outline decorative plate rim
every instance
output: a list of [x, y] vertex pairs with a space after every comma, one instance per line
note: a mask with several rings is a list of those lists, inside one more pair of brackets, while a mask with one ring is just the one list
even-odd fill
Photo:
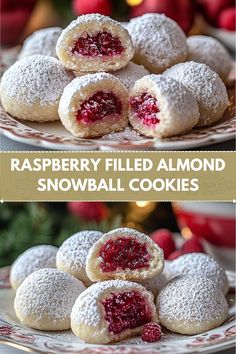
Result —
[[[217, 328], [199, 335], [193, 336], [183, 336], [182, 340], [174, 339], [171, 341], [165, 341], [156, 343], [141, 345], [139, 343], [130, 345], [132, 344], [97, 345], [81, 344], [73, 342], [63, 342], [63, 336], [61, 339], [50, 336], [50, 333], [41, 331], [40, 334], [36, 331], [13, 322], [15, 321], [8, 320], [4, 313], [0, 314], [0, 343], [17, 347], [26, 351], [36, 351], [40, 353], [65, 354], [77, 354], [81, 353], [88, 354], [119, 354], [162, 354], [192, 354], [200, 352], [204, 354], [215, 352], [233, 347], [235, 343], [236, 332], [235, 319], [235, 310], [230, 312], [229, 317], [223, 325]], [[0, 291], [4, 289], [7, 290], [10, 288], [9, 279], [9, 273], [10, 267], [0, 268]], [[235, 284], [236, 273], [232, 271], [227, 271], [230, 284]]]
[[[105, 150], [103, 149], [128, 150], [150, 149], [159, 150], [180, 150], [205, 146], [233, 139], [236, 134], [236, 116], [234, 113], [234, 108], [229, 109], [230, 117], [224, 118], [214, 126], [200, 129], [201, 128], [195, 129], [185, 135], [163, 139], [155, 139], [145, 138], [138, 140], [125, 140], [119, 141], [96, 139], [83, 139], [72, 137], [66, 137], [41, 131], [26, 125], [27, 123], [15, 119], [5, 112], [1, 106], [0, 111], [0, 133], [10, 139], [16, 141], [30, 145], [57, 150]], [[38, 123], [42, 125], [43, 123]]]

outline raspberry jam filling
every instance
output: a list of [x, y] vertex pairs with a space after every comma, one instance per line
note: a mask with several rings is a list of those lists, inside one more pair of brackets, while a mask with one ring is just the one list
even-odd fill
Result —
[[113, 293], [107, 298], [102, 302], [105, 310], [105, 320], [109, 323], [108, 330], [114, 334], [119, 334], [123, 331], [127, 329], [132, 329], [144, 325], [152, 320], [152, 316], [151, 311], [145, 299], [141, 296], [139, 292], [135, 291], [127, 291], [122, 293], [116, 294]]
[[110, 92], [98, 91], [86, 101], [83, 102], [81, 106], [79, 111], [77, 112], [76, 119], [86, 124], [92, 123], [102, 119], [107, 116], [116, 114], [120, 115], [122, 111], [122, 104], [120, 100], [114, 93]]
[[109, 240], [101, 246], [100, 250], [99, 255], [102, 259], [100, 266], [103, 272], [110, 272], [114, 271], [118, 268], [121, 268], [123, 270], [128, 268], [132, 270], [143, 268], [149, 268], [149, 264], [150, 256], [145, 245], [138, 242], [132, 238], [127, 238], [121, 237], [114, 240]]
[[89, 35], [88, 33], [86, 37], [79, 37], [76, 42], [71, 52], [79, 55], [92, 57], [101, 56], [107, 56], [120, 55], [124, 50], [120, 40], [117, 36], [112, 36], [112, 34], [105, 31], [103, 32], [99, 32], [95, 35]]
[[130, 98], [130, 104], [132, 111], [135, 115], [135, 116], [139, 118], [143, 124], [148, 125], [148, 126], [158, 124], [160, 121], [157, 116], [157, 115], [160, 111], [158, 107], [157, 101], [156, 98], [147, 93], [143, 93], [143, 94], [139, 96], [135, 96]]

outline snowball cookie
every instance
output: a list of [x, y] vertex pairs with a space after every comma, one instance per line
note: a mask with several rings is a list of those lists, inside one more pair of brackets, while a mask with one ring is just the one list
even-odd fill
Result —
[[228, 304], [221, 290], [216, 286], [212, 280], [204, 276], [198, 275], [183, 275], [175, 278], [161, 291], [157, 299], [157, 310], [161, 324], [171, 331], [183, 334], [195, 335], [217, 327], [223, 323], [227, 319], [228, 311]]
[[203, 253], [190, 253], [181, 256], [172, 261], [168, 263], [168, 267], [166, 271], [170, 279], [178, 275], [183, 274], [201, 274], [209, 278], [211, 278], [215, 285], [219, 287], [224, 294], [228, 293], [229, 286], [226, 274], [223, 268], [221, 268], [219, 264], [214, 259], [207, 255]]
[[85, 267], [87, 254], [88, 254], [89, 250], [93, 244], [103, 236], [103, 233], [98, 231], [82, 231], [73, 235], [64, 241], [57, 252], [56, 261], [57, 268], [70, 274], [81, 280], [85, 284], [90, 286], [91, 282], [88, 277], [86, 273]]
[[58, 111], [62, 123], [69, 132], [77, 137], [89, 138], [101, 136], [110, 133], [124, 130], [128, 124], [128, 90], [119, 79], [108, 73], [96, 73], [75, 78], [65, 89], [61, 98]]
[[80, 16], [75, 20], [70, 23], [68, 27], [64, 29], [57, 42], [56, 51], [59, 58], [64, 64], [68, 68], [78, 72], [92, 72], [117, 70], [127, 65], [134, 55], [134, 50], [131, 38], [127, 30], [121, 26], [119, 22], [115, 21], [109, 17], [98, 14], [88, 14]]
[[10, 272], [10, 282], [12, 289], [16, 290], [24, 280], [28, 276], [35, 271], [44, 268], [56, 268], [56, 255], [59, 248], [49, 245], [38, 245], [40, 246], [35, 246], [28, 249], [19, 256], [14, 262], [11, 267]]
[[97, 283], [85, 290], [77, 299], [73, 307], [71, 315], [71, 328], [76, 336], [88, 343], [101, 344], [117, 341], [139, 334], [144, 324], [151, 322], [158, 322], [158, 317], [152, 294], [139, 284], [132, 282], [120, 280], [112, 280]]
[[136, 230], [129, 228], [119, 228], [104, 234], [90, 249], [86, 261], [86, 271], [89, 278], [93, 281], [100, 281], [112, 279], [118, 279], [138, 281], [151, 278], [162, 272], [164, 265], [164, 258], [162, 249], [148, 236]]
[[132, 19], [128, 25], [127, 28], [132, 38], [135, 50], [134, 61], [138, 64], [142, 64], [150, 71], [157, 74], [161, 73], [169, 67], [175, 64], [186, 60], [187, 56], [187, 46], [185, 34], [176, 22], [162, 14], [153, 14], [151, 13]]
[[136, 81], [149, 74], [149, 71], [141, 65], [138, 65], [134, 63], [130, 62], [127, 66], [123, 68], [112, 73], [115, 76], [124, 84], [127, 88], [128, 89], [132, 88]]
[[157, 296], [164, 287], [166, 286], [170, 279], [169, 278], [168, 268], [170, 261], [166, 260], [165, 259], [164, 268], [161, 274], [159, 274], [150, 279], [147, 279], [139, 283], [141, 284], [149, 291], [153, 293], [155, 299]]
[[66, 330], [70, 328], [70, 316], [72, 308], [77, 298], [85, 289], [83, 283], [74, 277], [66, 273], [56, 269], [44, 268], [33, 273], [26, 278], [17, 290], [14, 305], [15, 311], [18, 318], [24, 325], [40, 330], [52, 331], [61, 330]]
[[193, 94], [182, 84], [171, 78], [153, 74], [144, 77], [136, 82], [134, 86], [130, 91], [129, 98], [129, 120], [134, 129], [147, 136], [163, 138], [182, 134], [192, 129], [197, 123], [199, 119], [199, 110], [197, 102]]
[[33, 55], [20, 60], [14, 64], [3, 74], [0, 86], [0, 95], [3, 107], [10, 114], [14, 117], [24, 120], [36, 121], [41, 122], [59, 120], [58, 109], [59, 101], [65, 87], [74, 77], [72, 73], [68, 72], [58, 60], [49, 56]]
[[45, 55], [57, 58], [56, 51], [56, 44], [59, 37], [62, 31], [62, 28], [56, 27], [51, 27], [47, 28], [41, 29], [32, 33], [24, 42], [19, 55], [18, 58], [21, 59], [27, 56], [38, 54]]
[[190, 61], [191, 62], [181, 63], [174, 66], [164, 72], [164, 76], [171, 77], [185, 85], [195, 96], [197, 100], [199, 108], [200, 114], [200, 118], [197, 126], [201, 127], [210, 125], [214, 123], [220, 119], [223, 115], [228, 106], [228, 97], [225, 85], [218, 75], [218, 74], [211, 70], [207, 65]]
[[232, 62], [229, 54], [222, 44], [216, 39], [212, 37], [201, 35], [195, 35], [187, 38], [188, 52], [188, 60], [206, 64], [207, 65], [220, 76], [222, 80], [226, 82], [229, 76], [232, 66]]

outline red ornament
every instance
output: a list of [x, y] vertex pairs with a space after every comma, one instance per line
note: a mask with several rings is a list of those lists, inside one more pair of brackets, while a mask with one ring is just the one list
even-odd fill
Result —
[[194, 19], [195, 11], [195, 7], [192, 0], [144, 0], [140, 5], [136, 6], [131, 9], [131, 17], [135, 17], [140, 16], [146, 13], [163, 13], [177, 22], [187, 34], [188, 30], [189, 31], [192, 26]]
[[73, 10], [76, 15], [89, 14], [94, 13], [98, 13], [103, 15], [110, 16], [112, 13], [112, 6], [110, 0], [92, 0], [94, 1], [86, 0], [73, 0], [72, 5]]
[[235, 7], [231, 7], [222, 11], [218, 18], [217, 25], [218, 23], [218, 27], [231, 31], [235, 31], [236, 29], [236, 9]]
[[31, 15], [36, 0], [23, 1], [23, 0], [12, 1], [6, 0], [1, 0], [1, 23], [0, 27], [1, 35], [1, 45], [12, 45], [19, 44], [19, 39]]
[[173, 239], [173, 235], [169, 230], [165, 229], [159, 229], [151, 234], [150, 236], [154, 242], [158, 244], [159, 247], [163, 249], [164, 254], [164, 258], [167, 259], [170, 254], [175, 251], [176, 247]]
[[159, 324], [152, 322], [145, 324], [143, 327], [141, 335], [142, 340], [148, 342], [156, 342], [160, 340], [161, 338], [161, 327]]
[[68, 209], [72, 215], [79, 217], [84, 220], [87, 221], [92, 221], [99, 222], [107, 218], [108, 216], [108, 209], [105, 203], [101, 202], [68, 202], [67, 207], [68, 205]]
[[174, 4], [175, 0], [143, 0], [143, 1], [140, 5], [132, 7], [131, 12], [131, 17], [135, 17], [140, 16], [146, 13], [163, 13], [167, 16], [172, 18], [173, 17], [175, 12], [174, 9], [175, 5]]
[[217, 20], [220, 14], [224, 9], [234, 5], [234, 0], [197, 0], [197, 4], [198, 3], [201, 10], [206, 18], [209, 22], [210, 23], [215, 25], [217, 24]]

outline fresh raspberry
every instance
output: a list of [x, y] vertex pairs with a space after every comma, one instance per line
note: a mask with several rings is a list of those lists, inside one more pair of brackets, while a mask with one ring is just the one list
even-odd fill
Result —
[[159, 324], [152, 322], [145, 324], [143, 327], [141, 335], [142, 340], [148, 342], [156, 342], [160, 340], [161, 338], [161, 327]]
[[154, 242], [158, 244], [159, 247], [163, 249], [164, 254], [164, 258], [167, 259], [170, 254], [176, 250], [175, 244], [173, 238], [173, 234], [167, 229], [159, 229], [151, 234], [150, 236]]
[[195, 236], [194, 235], [191, 239], [186, 241], [183, 245], [181, 250], [184, 254], [189, 253], [201, 252], [204, 253], [204, 249], [201, 242], [199, 238]]
[[231, 31], [235, 31], [236, 29], [236, 8], [234, 7], [230, 7], [221, 12], [218, 18], [217, 25], [218, 23], [218, 27]]
[[168, 259], [169, 260], [173, 260], [179, 257], [180, 256], [181, 256], [185, 253], [181, 250], [177, 250], [173, 252], [168, 256], [167, 260]]

